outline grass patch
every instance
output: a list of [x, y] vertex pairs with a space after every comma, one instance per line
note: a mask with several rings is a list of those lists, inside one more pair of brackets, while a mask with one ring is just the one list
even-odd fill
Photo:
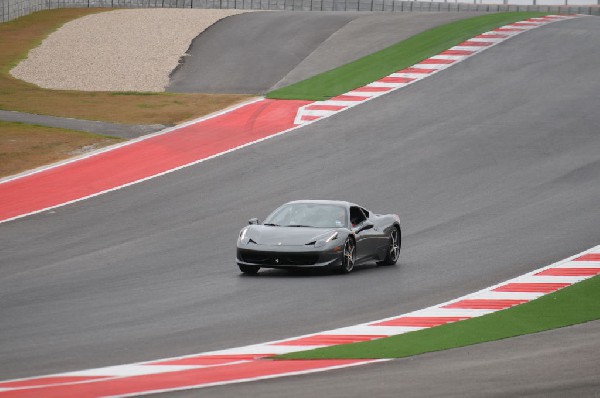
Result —
[[107, 9], [58, 9], [37, 12], [0, 25], [0, 109], [47, 115], [133, 124], [175, 124], [211, 113], [248, 99], [250, 95], [232, 94], [189, 94], [125, 92], [121, 93], [109, 92], [88, 92], [44, 89], [14, 78], [9, 74], [10, 70], [26, 57], [29, 51], [37, 46], [51, 33], [67, 22], [86, 15], [107, 11]]
[[82, 154], [86, 152], [123, 141], [119, 138], [100, 135], [77, 131], [25, 124], [0, 121], [0, 177], [12, 175], [27, 170]]
[[378, 340], [368, 342], [342, 345], [283, 355], [276, 357], [280, 359], [366, 358], [401, 358], [429, 352], [444, 350], [544, 331], [600, 319], [600, 276], [597, 276], [521, 305], [480, 317]]
[[477, 35], [501, 26], [528, 18], [546, 15], [546, 13], [526, 12], [512, 12], [483, 15], [454, 22], [423, 32], [401, 42], [347, 64], [283, 88], [272, 91], [267, 94], [267, 98], [282, 99], [323, 100], [342, 94], [372, 82], [397, 71], [408, 67]]

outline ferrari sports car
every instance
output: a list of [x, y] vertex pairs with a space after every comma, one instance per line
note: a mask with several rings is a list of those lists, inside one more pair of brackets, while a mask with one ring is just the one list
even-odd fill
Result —
[[237, 243], [237, 264], [243, 274], [256, 274], [262, 268], [274, 268], [283, 269], [313, 267], [327, 267], [339, 273], [350, 273], [356, 264], [374, 260], [381, 265], [395, 265], [399, 257], [401, 246], [401, 231], [399, 215], [393, 214], [382, 215], [373, 213], [358, 205], [344, 201], [302, 200], [287, 203], [279, 207], [261, 223], [255, 218], [249, 220], [249, 224], [240, 231]]

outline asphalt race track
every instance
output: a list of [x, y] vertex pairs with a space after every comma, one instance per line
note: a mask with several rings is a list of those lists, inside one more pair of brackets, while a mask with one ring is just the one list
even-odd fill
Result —
[[477, 15], [477, 13], [382, 13], [360, 12], [294, 12], [265, 12], [247, 13], [226, 18], [208, 29], [195, 39], [181, 65], [172, 75], [167, 91], [178, 92], [253, 93], [264, 93], [273, 88], [285, 86], [347, 63], [401, 41], [415, 34], [442, 24]]
[[[4, 379], [22, 377], [141, 361], [263, 342], [378, 319], [433, 305], [499, 282], [585, 250], [600, 242], [600, 159], [599, 103], [600, 19], [588, 17], [551, 24], [523, 34], [428, 79], [306, 127], [204, 163], [118, 191], [0, 226], [0, 320], [0, 370]], [[263, 270], [257, 277], [241, 277], [234, 262], [236, 234], [250, 217], [264, 218], [269, 211], [284, 201], [302, 198], [348, 199], [375, 211], [399, 213], [403, 220], [404, 243], [400, 266], [391, 267], [364, 266], [348, 276]], [[419, 396], [419, 391], [407, 390], [399, 374], [416, 375], [410, 387], [421, 383], [443, 392], [448, 382], [435, 369], [447, 369], [455, 378], [472, 379], [470, 357], [499, 358], [481, 362], [493, 370], [488, 379], [480, 378], [451, 393], [462, 396], [471, 387], [502, 395], [493, 381], [493, 372], [502, 372], [502, 358], [510, 358], [511, 340], [458, 350], [338, 372], [292, 379], [288, 389], [284, 379], [203, 390], [207, 396], [231, 396], [242, 392], [303, 398], [318, 382], [327, 397], [356, 395], [360, 379], [364, 393], [370, 380], [379, 380], [377, 396]], [[544, 372], [526, 360], [504, 361], [511, 370], [503, 374], [512, 395], [545, 394], [548, 384], [567, 394], [598, 391], [599, 355], [589, 358], [590, 349], [597, 353], [600, 330], [595, 323], [515, 340], [514, 345], [530, 352]], [[579, 379], [584, 387], [563, 380], [564, 367], [551, 365], [548, 358], [584, 368]], [[519, 389], [519, 381], [532, 372], [545, 378]], [[548, 355], [548, 339], [573, 348]], [[569, 334], [588, 339], [588, 347]], [[432, 372], [428, 378], [412, 366]], [[200, 391], [179, 395], [200, 396]], [[526, 343], [541, 338], [539, 345]]]

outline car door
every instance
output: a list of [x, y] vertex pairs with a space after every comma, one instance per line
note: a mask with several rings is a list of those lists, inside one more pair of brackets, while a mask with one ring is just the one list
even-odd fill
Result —
[[352, 206], [350, 209], [350, 219], [354, 233], [355, 231], [356, 245], [356, 260], [359, 261], [373, 256], [377, 246], [377, 238], [376, 240], [377, 231], [374, 231], [373, 224], [369, 221], [368, 216], [369, 212], [357, 206]]
[[381, 251], [382, 244], [387, 245], [388, 241], [388, 237], [385, 230], [385, 224], [380, 217], [365, 209], [361, 208], [366, 217], [366, 223], [372, 224], [373, 228], [364, 231], [365, 237], [367, 241], [367, 246], [366, 250], [369, 250], [365, 257], [376, 257]]
[[385, 256], [386, 251], [389, 247], [390, 237], [390, 232], [391, 224], [389, 219], [385, 216], [377, 215], [370, 212], [368, 220], [374, 224], [372, 235], [374, 244], [373, 249], [380, 259]]

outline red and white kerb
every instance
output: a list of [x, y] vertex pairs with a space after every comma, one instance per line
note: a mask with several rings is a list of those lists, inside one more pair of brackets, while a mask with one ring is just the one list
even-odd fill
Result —
[[531, 18], [521, 22], [512, 23], [479, 35], [430, 58], [424, 60], [408, 68], [398, 71], [371, 83], [325, 101], [314, 102], [301, 107], [298, 111], [294, 122], [297, 126], [322, 119], [372, 99], [414, 83], [462, 61], [497, 44], [526, 31], [557, 21], [576, 17], [571, 15], [549, 15], [538, 18]]

